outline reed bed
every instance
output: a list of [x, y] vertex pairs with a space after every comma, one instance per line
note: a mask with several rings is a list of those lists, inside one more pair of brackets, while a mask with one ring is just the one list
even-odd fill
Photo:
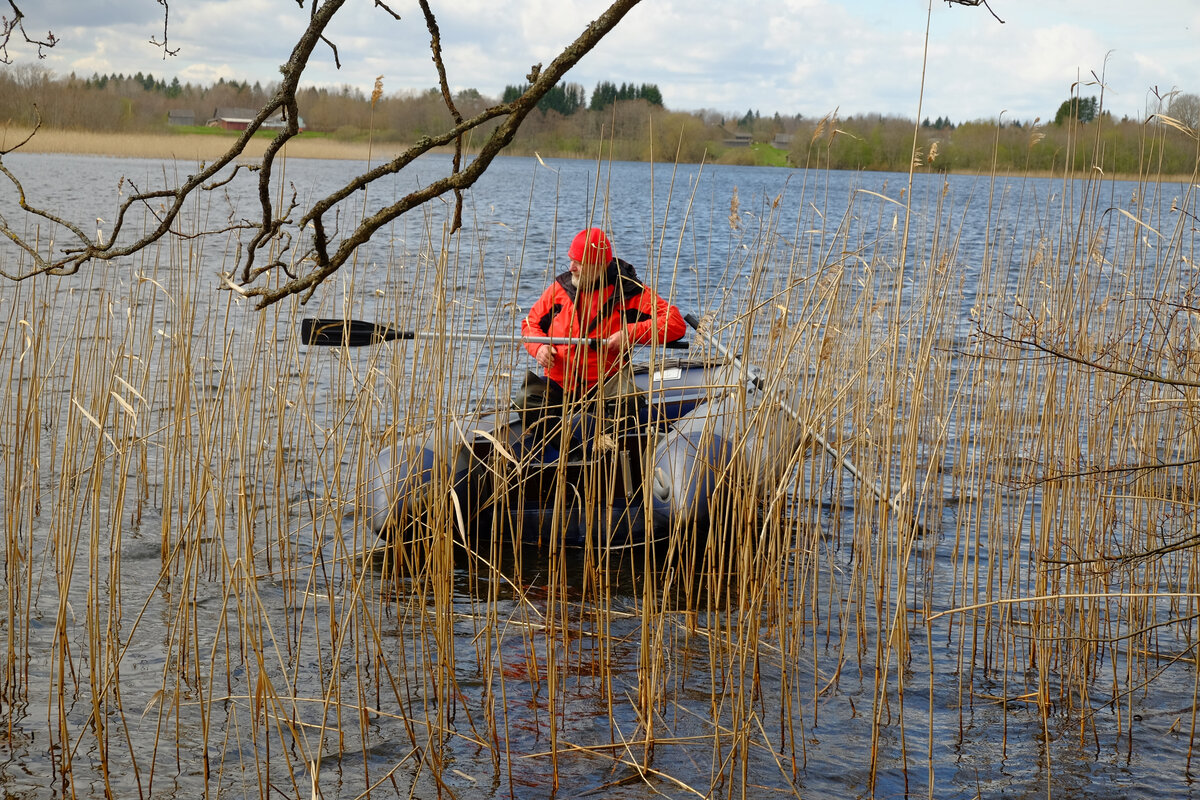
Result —
[[[543, 253], [490, 251], [487, 236], [447, 239], [432, 215], [409, 223], [386, 252], [386, 276], [364, 261], [327, 288], [313, 308], [283, 303], [259, 313], [210, 278], [204, 239], [172, 244], [115, 267], [2, 287], [7, 323], [0, 335], [4, 540], [1, 698], [10, 759], [0, 779], [7, 796], [148, 796], [159, 791], [216, 796], [705, 796], [989, 794], [1013, 783], [1005, 764], [1038, 774], [1019, 785], [1048, 792], [1111, 776], [1110, 763], [1134, 764], [1148, 738], [1156, 775], [1186, 775], [1196, 728], [1197, 285], [1194, 188], [1149, 180], [1133, 185], [1069, 175], [1049, 197], [982, 179], [965, 199], [934, 176], [830, 199], [818, 173], [805, 173], [797, 217], [784, 219], [774, 198], [729, 199], [729, 259], [693, 284], [707, 330], [746, 363], [760, 365], [775, 402], [746, 407], [745, 453], [720, 475], [713, 528], [675, 530], [665, 548], [569, 551], [552, 539], [535, 555], [500, 533], [482, 547], [466, 546], [449, 482], [468, 411], [504, 406], [525, 365], [507, 349], [456, 342], [453, 330], [515, 330], [522, 268], [540, 276]], [[368, 531], [361, 502], [375, 451], [428, 431], [445, 455], [443, 470], [408, 512], [411, 541], [382, 544]], [[447, 336], [357, 350], [302, 347], [297, 322], [303, 315], [363, 317]], [[689, 284], [687, 235], [655, 228], [646, 278], [682, 293]], [[562, 506], [600, 507], [620, 476], [601, 465]], [[490, 463], [505, 494], [528, 468], [514, 455]], [[499, 259], [525, 266], [499, 279], [482, 268]], [[488, 506], [502, 532], [503, 500]]]

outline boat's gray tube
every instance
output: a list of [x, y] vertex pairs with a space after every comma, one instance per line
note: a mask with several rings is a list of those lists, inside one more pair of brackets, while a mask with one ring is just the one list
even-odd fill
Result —
[[[883, 501], [902, 519], [906, 517], [896, 498], [887, 498], [878, 483], [870, 481], [852, 462], [817, 432], [781, 397], [775, 388], [768, 386], [766, 390], [781, 410], [801, 425], [807, 435], [820, 446], [844, 468], [854, 479], [871, 489], [878, 498]], [[695, 331], [697, 336], [712, 347], [738, 369], [742, 370], [742, 362], [715, 337], [701, 329], [698, 319], [690, 313], [683, 317], [688, 325]], [[923, 528], [914, 516], [911, 521], [919, 532]]]

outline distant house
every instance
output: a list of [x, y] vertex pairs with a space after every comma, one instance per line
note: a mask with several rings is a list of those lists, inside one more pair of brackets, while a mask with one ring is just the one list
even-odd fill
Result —
[[193, 110], [183, 109], [174, 109], [168, 111], [168, 125], [191, 126], [195, 125], [195, 114]]
[[[227, 130], [244, 131], [258, 113], [258, 109], [233, 107], [218, 107], [206, 124], [210, 127], [217, 127]], [[287, 126], [282, 111], [264, 121], [261, 127], [265, 129], [281, 129]], [[304, 131], [304, 122], [302, 117], [297, 119], [300, 131]]]
[[723, 141], [724, 145], [730, 147], [748, 147], [752, 144], [753, 140], [752, 134], [740, 132], [727, 133], [727, 137]]
[[781, 149], [789, 149], [793, 139], [793, 135], [790, 134], [776, 133], [771, 144], [776, 148]]
[[250, 108], [228, 107], [219, 107], [214, 110], [212, 117], [206, 123], [208, 127], [216, 127], [228, 130], [243, 131], [257, 114], [257, 110]]

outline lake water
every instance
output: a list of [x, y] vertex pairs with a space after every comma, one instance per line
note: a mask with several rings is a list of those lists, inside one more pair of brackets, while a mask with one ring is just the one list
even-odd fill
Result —
[[[1195, 389], [1160, 395], [1065, 373], [1041, 351], [1024, 363], [1013, 358], [1021, 309], [1037, 298], [1045, 345], [1072, 344], [1070, 320], [1083, 313], [1092, 332], [1183, 348], [1158, 366], [1188, 368], [1196, 292], [1194, 186], [916, 174], [906, 242], [907, 175], [501, 158], [466, 196], [465, 231], [447, 240], [450, 205], [440, 202], [385, 229], [305, 306], [289, 300], [257, 312], [217, 278], [234, 267], [230, 236], [190, 238], [66, 278], [1, 283], [0, 366], [10, 388], [0, 412], [6, 542], [0, 785], [7, 797], [310, 796], [317, 788], [321, 796], [614, 797], [1189, 796], [1196, 673], [1195, 576], [1189, 558], [1140, 559], [1120, 571], [1094, 566], [1144, 533], [1147, 550], [1197, 531], [1195, 466], [1168, 474], [1173, 487], [1038, 481], [1076, 464], [1146, 452], [1186, 461], [1196, 449]], [[377, 555], [355, 509], [363, 453], [386, 430], [506, 397], [509, 383], [533, 365], [522, 349], [462, 343], [318, 351], [296, 340], [301, 316], [346, 316], [423, 329], [509, 332], [564, 261], [571, 236], [586, 224], [601, 224], [646, 279], [762, 363], [824, 432], [894, 488], [909, 490], [929, 533], [910, 542], [869, 507], [869, 494], [827, 458], [798, 469], [773, 573], [687, 598], [655, 587], [644, 562], [597, 565], [578, 555], [526, 560], [516, 573], [462, 560], [395, 577]], [[146, 160], [10, 154], [3, 163], [22, 178], [28, 202], [109, 232], [121, 193], [165, 185], [183, 167]], [[252, 186], [235, 182], [186, 209], [179, 230], [216, 229], [251, 213]], [[434, 155], [345, 209], [338, 226], [444, 174], [450, 159]], [[289, 160], [282, 186], [310, 199], [342, 183], [363, 164]], [[0, 206], [11, 227], [62, 248], [68, 233], [22, 217], [6, 185]], [[1111, 398], [1135, 395], [1139, 429], [1112, 440]], [[0, 250], [6, 272], [28, 265], [7, 241]], [[1100, 541], [1095, 561], [1063, 549]], [[901, 398], [892, 417], [877, 402], [891, 390]], [[775, 329], [797, 331], [783, 351]]]

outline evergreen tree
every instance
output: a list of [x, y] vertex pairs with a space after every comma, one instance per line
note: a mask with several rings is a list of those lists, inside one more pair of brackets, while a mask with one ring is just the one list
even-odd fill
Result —
[[[543, 112], [555, 111], [565, 116], [569, 116], [584, 107], [586, 94], [582, 86], [578, 84], [571, 83], [564, 85], [556, 85], [550, 89], [536, 107]], [[520, 86], [506, 86], [502, 98], [502, 102], [511, 103], [523, 94], [528, 88], [530, 84], [524, 84]]]
[[603, 81], [598, 83], [596, 87], [593, 91], [589, 108], [594, 111], [599, 111], [605, 109], [617, 100], [617, 89], [616, 85], [608, 81]]
[[593, 111], [600, 111], [619, 101], [642, 100], [659, 107], [663, 107], [663, 100], [661, 92], [657, 85], [644, 83], [639, 86], [625, 81], [618, 87], [615, 83], [608, 81], [600, 81], [592, 92], [589, 109]]
[[1091, 122], [1095, 119], [1099, 110], [1099, 104], [1096, 96], [1088, 98], [1073, 97], [1063, 102], [1056, 111], [1053, 121], [1055, 125], [1060, 125], [1069, 119], [1074, 119], [1083, 123]]
[[663, 100], [661, 92], [658, 86], [654, 84], [642, 84], [639, 90], [639, 98], [655, 106], [663, 107]]

